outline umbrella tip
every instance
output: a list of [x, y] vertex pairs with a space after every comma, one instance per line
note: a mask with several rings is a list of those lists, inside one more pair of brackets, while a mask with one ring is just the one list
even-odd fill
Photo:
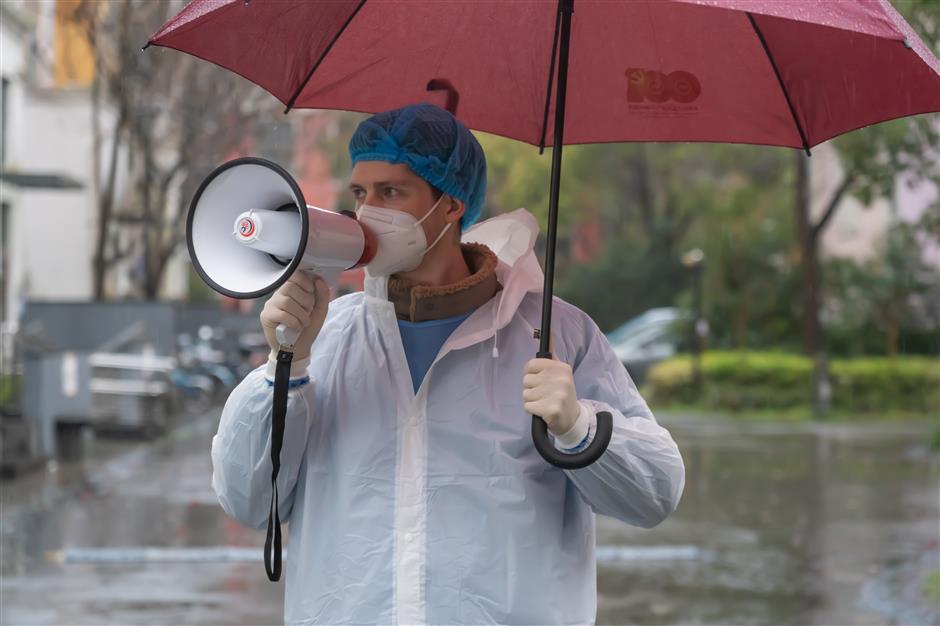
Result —
[[149, 40], [145, 45], [141, 47], [141, 52], [145, 51], [145, 50], [151, 46], [151, 42]]

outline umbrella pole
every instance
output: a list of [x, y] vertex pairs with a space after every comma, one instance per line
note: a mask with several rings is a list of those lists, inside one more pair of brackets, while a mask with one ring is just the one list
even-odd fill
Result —
[[573, 10], [573, 0], [559, 0], [559, 12], [561, 16], [560, 39], [555, 105], [554, 131], [552, 145], [552, 162], [547, 238], [546, 244], [540, 342], [538, 358], [551, 358], [550, 347], [550, 337], [554, 268], [557, 228], [557, 218], [562, 157], [569, 48], [571, 21]]
[[[550, 347], [554, 267], [557, 229], [557, 219], [563, 143], [569, 47], [574, 0], [559, 0], [558, 9], [560, 16], [560, 34], [554, 132], [552, 146], [552, 165], [547, 237], [546, 244], [541, 324], [539, 334], [540, 347], [536, 358], [552, 358]], [[592, 442], [585, 450], [572, 454], [559, 451], [549, 439], [547, 425], [541, 417], [532, 415], [532, 436], [536, 449], [547, 462], [564, 469], [578, 469], [591, 464], [601, 456], [608, 446], [612, 432], [612, 417], [609, 412], [600, 412], [597, 416], [597, 431]]]

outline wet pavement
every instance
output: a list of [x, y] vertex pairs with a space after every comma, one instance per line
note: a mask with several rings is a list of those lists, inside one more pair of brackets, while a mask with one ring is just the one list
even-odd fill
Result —
[[609, 564], [599, 567], [599, 624], [792, 624], [807, 625], [906, 624], [921, 626], [940, 624], [940, 605], [925, 594], [926, 577], [940, 566], [940, 480], [937, 453], [929, 450], [930, 424], [801, 424], [661, 419], [677, 439], [686, 464], [687, 483], [678, 511], [659, 527], [649, 530], [628, 527], [598, 516], [599, 543], [617, 545], [695, 545], [701, 550], [697, 557], [655, 562]]
[[[647, 531], [598, 516], [598, 624], [940, 624], [940, 608], [924, 594], [925, 579], [940, 566], [938, 455], [927, 448], [929, 424], [818, 425], [756, 423], [660, 417], [677, 438], [687, 466], [687, 484], [679, 510], [659, 527]], [[265, 533], [246, 529], [224, 516], [210, 487], [209, 443], [218, 419], [217, 409], [151, 444], [95, 440], [88, 458], [0, 484], [0, 624], [281, 624], [284, 583], [268, 582], [261, 559]]]
[[[174, 431], [172, 435], [152, 444], [95, 441], [93, 461], [60, 464], [57, 469], [2, 485], [2, 539], [0, 624], [218, 624], [253, 625], [282, 623], [283, 580], [277, 583], [267, 581], [261, 559], [264, 534], [242, 527], [223, 513], [210, 486], [211, 466], [208, 446], [218, 421], [219, 409]], [[191, 548], [217, 545], [257, 547], [258, 562], [118, 563], [114, 564], [56, 563], [47, 553], [69, 547], [95, 548], [137, 546]]]

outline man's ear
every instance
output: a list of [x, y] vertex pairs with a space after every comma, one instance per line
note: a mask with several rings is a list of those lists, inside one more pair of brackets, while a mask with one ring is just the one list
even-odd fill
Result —
[[449, 195], [449, 201], [445, 215], [448, 222], [452, 222], [459, 221], [465, 211], [465, 206], [464, 202]]

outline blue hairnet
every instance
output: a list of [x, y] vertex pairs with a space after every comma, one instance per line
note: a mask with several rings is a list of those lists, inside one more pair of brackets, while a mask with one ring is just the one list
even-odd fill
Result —
[[431, 104], [416, 104], [376, 114], [360, 123], [350, 141], [349, 150], [353, 165], [360, 161], [381, 161], [406, 164], [413, 172], [439, 190], [464, 202], [466, 210], [460, 221], [461, 230], [465, 230], [479, 218], [485, 198], [486, 182], [486, 166], [484, 152], [473, 134], [448, 111]]

